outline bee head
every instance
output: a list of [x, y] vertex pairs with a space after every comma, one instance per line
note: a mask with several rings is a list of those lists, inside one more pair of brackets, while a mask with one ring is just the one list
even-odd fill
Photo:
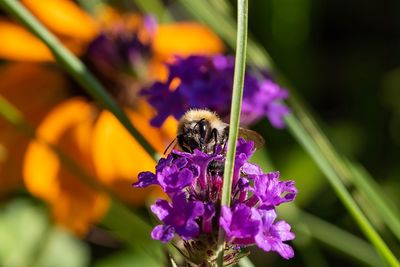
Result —
[[186, 122], [184, 125], [183, 123], [180, 133], [177, 138], [179, 144], [184, 151], [192, 153], [194, 149], [199, 149], [205, 152], [207, 143], [211, 136], [211, 127], [209, 122], [205, 119], [201, 119], [197, 121]]

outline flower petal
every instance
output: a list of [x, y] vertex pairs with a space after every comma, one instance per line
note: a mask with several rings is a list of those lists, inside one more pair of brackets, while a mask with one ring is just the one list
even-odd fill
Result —
[[195, 22], [180, 22], [176, 23], [159, 25], [155, 33], [153, 46], [155, 54], [161, 59], [166, 59], [174, 55], [179, 55], [186, 56], [192, 54], [196, 54], [211, 55], [221, 53], [224, 49], [224, 45], [217, 35], [203, 25]]
[[53, 61], [54, 59], [50, 51], [45, 44], [44, 44], [36, 37], [28, 31], [19, 25], [4, 20], [0, 20], [0, 58], [4, 59], [22, 61]]
[[98, 33], [98, 26], [94, 19], [91, 17], [72, 1], [68, 0], [22, 0], [22, 2], [43, 24], [51, 30], [60, 35], [79, 40], [86, 41], [90, 41]]
[[[26, 63], [10, 63], [1, 65], [0, 70], [0, 94], [21, 111], [25, 118], [31, 125], [36, 126], [50, 110], [62, 100], [66, 96], [65, 81], [59, 71], [35, 64]], [[0, 117], [0, 174], [1, 180], [0, 195], [3, 196], [22, 185], [22, 166], [23, 156], [30, 139], [18, 133], [14, 127]]]
[[[44, 144], [33, 140], [29, 145], [25, 156], [23, 174], [25, 183], [27, 188], [32, 194], [41, 198], [50, 203], [53, 209], [53, 214], [57, 222], [68, 227], [76, 233], [81, 235], [85, 234], [91, 224], [99, 220], [104, 214], [108, 207], [108, 200], [106, 196], [97, 192], [83, 183], [72, 173], [61, 164], [58, 157]], [[79, 98], [75, 98], [64, 102], [51, 111], [46, 117], [37, 129], [38, 136], [49, 143], [58, 145], [69, 156], [81, 164], [84, 169], [89, 173], [93, 173], [92, 165], [89, 150], [91, 134], [93, 125], [92, 108], [88, 103]]]
[[165, 225], [159, 225], [155, 227], [151, 233], [151, 237], [155, 240], [159, 240], [164, 243], [166, 243], [173, 239], [175, 231], [175, 230], [173, 227]]
[[140, 171], [154, 169], [155, 163], [151, 157], [143, 148], [127, 131], [114, 116], [108, 111], [103, 111], [99, 116], [93, 131], [92, 140], [92, 153], [93, 161], [98, 178], [105, 184], [111, 187], [113, 191], [130, 204], [142, 205], [152, 190], [151, 187], [143, 189], [139, 188], [132, 188], [131, 183], [137, 181], [137, 177]]

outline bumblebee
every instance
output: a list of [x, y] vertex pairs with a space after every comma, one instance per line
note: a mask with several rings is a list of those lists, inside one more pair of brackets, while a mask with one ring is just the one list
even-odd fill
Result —
[[[178, 148], [181, 150], [189, 153], [193, 153], [194, 149], [199, 149], [203, 152], [208, 153], [215, 153], [216, 147], [220, 144], [224, 149], [228, 138], [229, 128], [229, 124], [223, 122], [216, 113], [205, 109], [191, 109], [185, 113], [179, 121], [178, 125], [177, 138], [176, 137]], [[256, 132], [245, 128], [239, 128], [239, 137], [254, 141], [256, 147], [259, 148], [265, 144], [264, 138]]]

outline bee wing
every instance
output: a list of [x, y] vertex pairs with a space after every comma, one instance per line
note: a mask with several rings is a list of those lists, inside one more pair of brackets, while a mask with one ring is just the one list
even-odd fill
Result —
[[255, 131], [239, 127], [239, 136], [242, 137], [247, 140], [252, 140], [254, 143], [256, 148], [258, 149], [264, 146], [265, 145], [265, 141], [263, 137], [260, 134]]

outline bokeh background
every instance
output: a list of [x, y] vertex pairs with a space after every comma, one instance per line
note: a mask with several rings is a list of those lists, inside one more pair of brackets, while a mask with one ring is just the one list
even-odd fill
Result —
[[[23, 113], [28, 122], [48, 141], [64, 149], [107, 190], [116, 195], [120, 202], [115, 203], [107, 194], [85, 184], [46, 148], [26, 136], [26, 132], [0, 119], [0, 266], [14, 267], [31, 266], [155, 266], [165, 260], [160, 251], [159, 258], [150, 257], [149, 250], [162, 250], [156, 244], [147, 240], [149, 234], [143, 222], [154, 223], [146, 208], [160, 193], [154, 189], [140, 192], [130, 187], [139, 171], [153, 169], [154, 163], [137, 142], [133, 140], [111, 114], [103, 110], [56, 64], [44, 46], [4, 12], [0, 11], [0, 94]], [[400, 5], [399, 1], [267, 0], [249, 0], [249, 30], [253, 38], [265, 47], [278, 68], [313, 112], [321, 128], [340, 152], [360, 162], [371, 174], [398, 211], [400, 207], [400, 55]], [[210, 29], [200, 25], [183, 28], [164, 28], [155, 53], [143, 56], [150, 67], [134, 69], [134, 73], [127, 71], [126, 61], [107, 66], [88, 55], [88, 46], [104, 31], [119, 23], [124, 31], [144, 28], [140, 1], [62, 0], [26, 1], [22, 3], [85, 62], [128, 112], [133, 123], [148, 139], [155, 149], [162, 152], [174, 135], [176, 124], [171, 118], [161, 130], [151, 128], [148, 123], [153, 111], [139, 99], [133, 97], [139, 88], [166, 75], [160, 64], [174, 54], [233, 52]], [[285, 261], [275, 255], [253, 250], [250, 258], [256, 266], [373, 266], [379, 259], [360, 231], [317, 166], [286, 129], [277, 130], [263, 120], [251, 127], [264, 136], [267, 142], [268, 160], [265, 167], [280, 170], [283, 177], [294, 179], [299, 190], [296, 207], [302, 210], [300, 215], [289, 208], [282, 211], [282, 216], [294, 226], [297, 237], [293, 243], [296, 253], [294, 260]], [[390, 235], [366, 198], [353, 193], [353, 197], [360, 197], [368, 216], [395, 253], [400, 256], [400, 242]], [[196, 21], [179, 1], [163, 1], [166, 10], [178, 21]], [[235, 1], [216, 1], [215, 8], [234, 15]], [[359, 260], [357, 255], [370, 255], [375, 261]], [[266, 155], [257, 155], [257, 160], [266, 160]], [[162, 15], [159, 22], [162, 26], [166, 15]], [[159, 15], [163, 10], [153, 9]], [[146, 30], [140, 37], [146, 39]]]

